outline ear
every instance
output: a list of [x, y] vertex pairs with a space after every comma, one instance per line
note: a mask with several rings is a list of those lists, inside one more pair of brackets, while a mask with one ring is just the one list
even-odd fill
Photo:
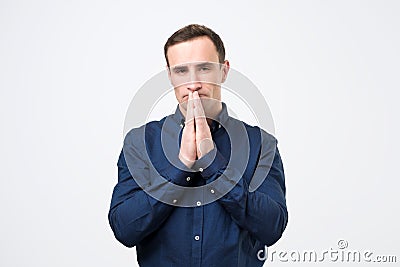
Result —
[[222, 68], [223, 68], [222, 71], [222, 79], [221, 83], [224, 83], [227, 78], [230, 67], [230, 64], [228, 60], [225, 60], [223, 65]]
[[171, 76], [171, 72], [169, 67], [167, 66], [169, 65], [166, 65], [166, 69], [168, 74], [168, 77], [170, 81], [170, 82], [172, 86]]

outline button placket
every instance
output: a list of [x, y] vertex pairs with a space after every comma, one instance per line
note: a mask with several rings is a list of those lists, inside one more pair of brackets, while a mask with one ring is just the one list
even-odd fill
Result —
[[192, 236], [193, 240], [192, 251], [192, 266], [200, 267], [201, 266], [202, 250], [202, 236], [203, 232], [204, 208], [202, 205], [203, 200], [199, 194], [198, 198], [199, 197], [196, 203], [196, 207], [194, 208], [193, 209], [193, 229]]

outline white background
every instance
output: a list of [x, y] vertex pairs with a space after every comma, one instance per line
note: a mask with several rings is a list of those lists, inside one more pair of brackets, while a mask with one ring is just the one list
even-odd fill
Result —
[[[261, 1], [254, 2], [210, 1], [136, 1], [2, 1], [0, 5], [0, 99], [1, 134], [0, 227], [0, 266], [136, 266], [135, 250], [125, 248], [114, 239], [107, 218], [112, 189], [117, 180], [116, 162], [122, 145], [125, 113], [136, 90], [149, 78], [164, 69], [163, 44], [175, 30], [189, 23], [205, 24], [215, 30], [223, 38], [231, 65], [251, 79], [265, 96], [273, 113], [280, 150], [285, 165], [289, 216], [289, 224], [281, 240], [270, 251], [314, 250], [320, 253], [330, 248], [337, 249], [337, 240], [346, 239], [351, 250], [368, 250], [380, 255], [396, 255], [399, 261], [399, 185], [398, 164], [399, 134], [398, 119], [400, 23], [398, 1]], [[274, 260], [269, 266], [290, 264]], [[292, 263], [296, 266], [309, 266], [307, 263]]]

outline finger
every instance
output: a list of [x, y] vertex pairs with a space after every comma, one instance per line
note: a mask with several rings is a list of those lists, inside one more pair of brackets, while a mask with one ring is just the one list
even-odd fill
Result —
[[181, 144], [179, 155], [179, 159], [188, 167], [192, 166], [197, 156], [197, 150], [195, 138], [196, 137], [195, 132], [194, 126], [193, 103], [193, 98], [192, 93], [189, 93], [186, 111], [186, 115], [185, 126], [182, 133]]
[[199, 118], [204, 119], [206, 118], [205, 115], [203, 106], [200, 98], [197, 91], [196, 90], [193, 94], [194, 111], [194, 115], [195, 119]]
[[193, 126], [194, 128], [194, 105], [193, 96], [192, 92], [189, 92], [189, 94], [187, 106], [185, 122], [186, 126]]
[[207, 119], [205, 115], [201, 100], [197, 92], [193, 92], [193, 97], [195, 105], [194, 112], [196, 128], [196, 135], [197, 155], [199, 159], [206, 154], [214, 148], [214, 146], [209, 126], [208, 127]]
[[[209, 129], [204, 111], [200, 98], [197, 91], [193, 93], [194, 111], [194, 115], [196, 126], [196, 132], [199, 131], [200, 131], [201, 136], [204, 133], [201, 133], [208, 130], [209, 133]], [[209, 137], [207, 134], [203, 137]]]

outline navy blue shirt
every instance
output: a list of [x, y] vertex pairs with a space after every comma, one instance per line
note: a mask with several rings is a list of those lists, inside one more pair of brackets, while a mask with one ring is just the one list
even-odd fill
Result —
[[285, 197], [285, 186], [283, 166], [275, 138], [258, 127], [250, 126], [228, 115], [226, 106], [223, 102], [223, 109], [210, 127], [215, 148], [196, 162], [191, 169], [187, 169], [178, 159], [178, 155], [184, 119], [178, 107], [175, 113], [157, 121], [150, 122], [143, 126], [132, 130], [126, 135], [123, 148], [118, 161], [118, 182], [114, 189], [109, 214], [109, 222], [116, 238], [127, 247], [136, 246], [138, 263], [142, 266], [165, 266], [204, 267], [262, 266], [264, 262], [257, 254], [267, 246], [274, 244], [281, 236], [286, 226], [288, 218]]

